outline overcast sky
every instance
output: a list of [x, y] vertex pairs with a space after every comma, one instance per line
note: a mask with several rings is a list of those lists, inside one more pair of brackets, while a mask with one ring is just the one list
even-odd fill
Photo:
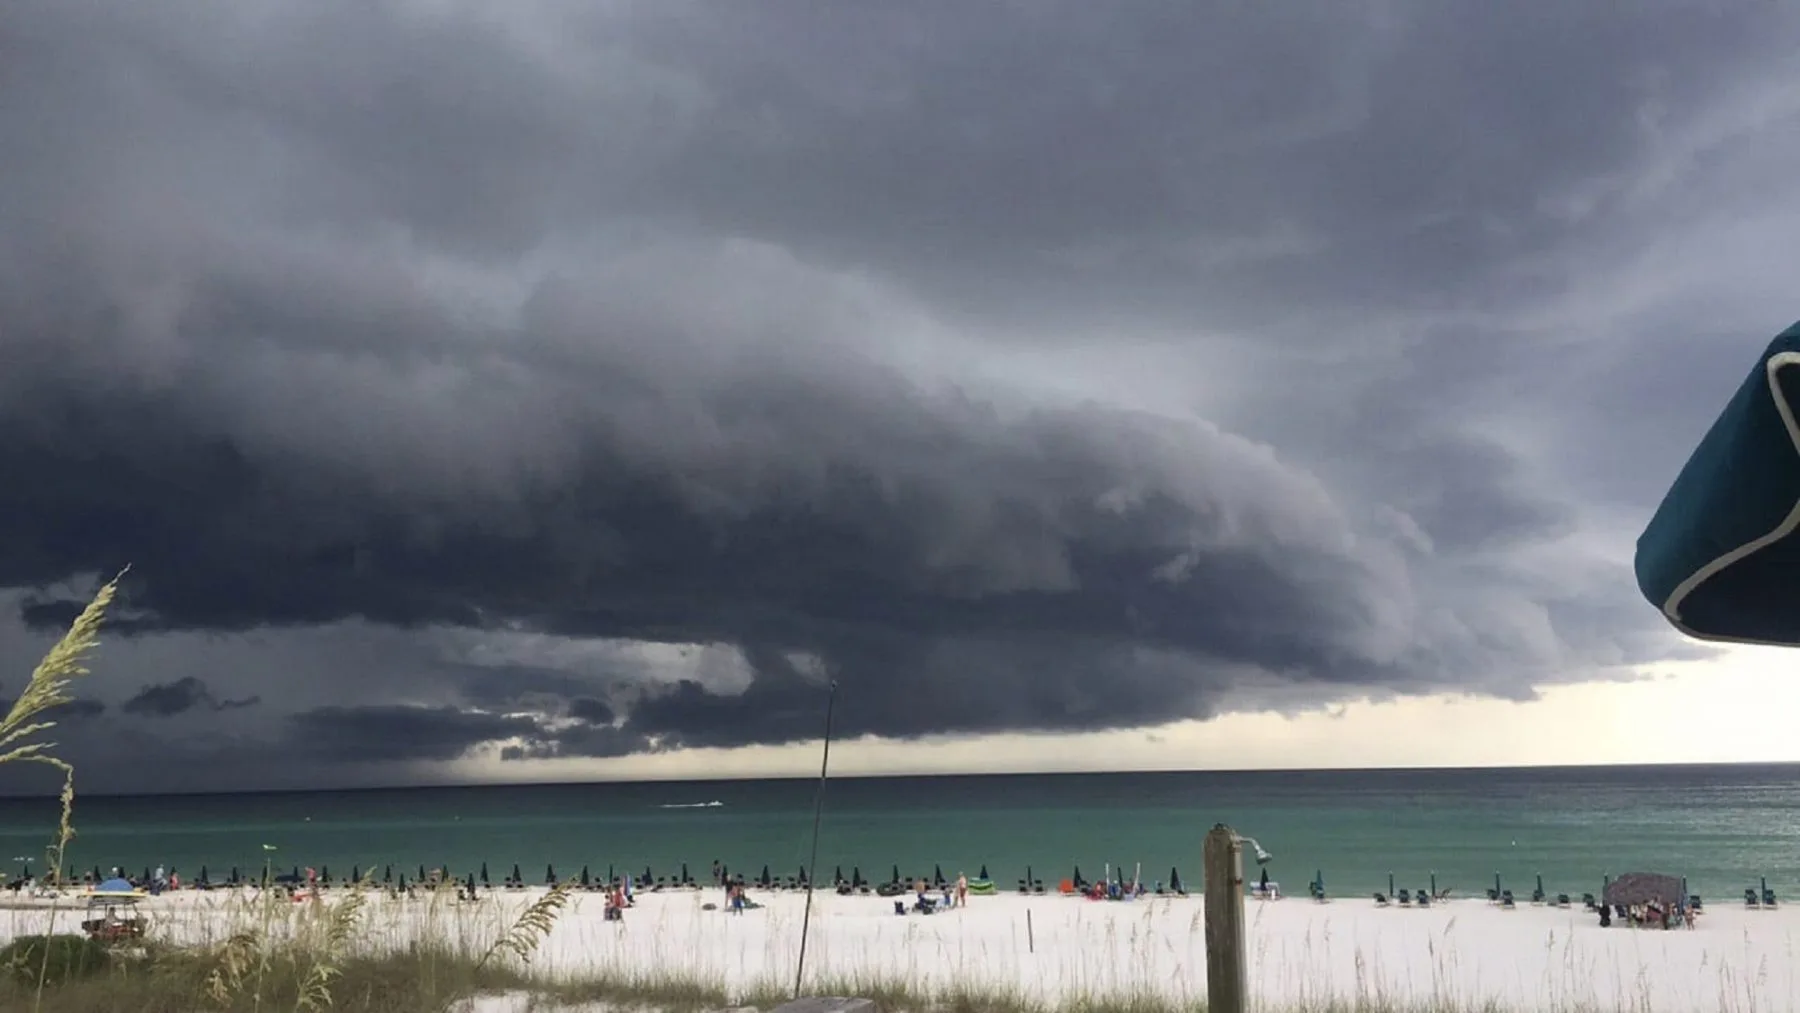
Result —
[[[14, 0], [0, 32], [0, 683], [11, 693], [99, 576], [133, 566], [118, 623], [57, 735], [91, 791], [797, 772], [811, 765], [829, 679], [837, 679], [843, 769], [886, 771], [1791, 758], [1781, 741], [1730, 735], [1743, 695], [1776, 692], [1778, 659], [1684, 644], [1635, 593], [1632, 542], [1687, 454], [1769, 337], [1798, 315], [1786, 253], [1800, 223], [1800, 80], [1791, 63], [1800, 7], [1786, 4], [951, 2], [237, 2]], [[1642, 726], [1674, 719], [1727, 732], [1671, 744]]]

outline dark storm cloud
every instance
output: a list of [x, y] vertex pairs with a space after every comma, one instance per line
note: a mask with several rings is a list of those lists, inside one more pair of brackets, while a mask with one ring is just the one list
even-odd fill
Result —
[[73, 700], [54, 711], [54, 718], [62, 720], [81, 721], [101, 716], [107, 711], [107, 705], [99, 700], [79, 698]]
[[[495, 742], [509, 759], [795, 740], [817, 735], [826, 682], [842, 685], [841, 730], [890, 736], [1140, 726], [1262, 703], [1463, 688], [1517, 698], [1548, 682], [1604, 676], [1674, 649], [1654, 615], [1617, 606], [1633, 593], [1621, 560], [1596, 547], [1587, 495], [1642, 513], [1715, 402], [1664, 377], [1694, 364], [1673, 332], [1597, 336], [1580, 288], [1645, 289], [1632, 260], [1675, 217], [1697, 228], [1710, 204], [1685, 174], [1773, 79], [1798, 14], [1780, 5], [1608, 7], [1397, 3], [1191, 11], [1155, 4], [736, 6], [661, 0], [590, 11], [517, 3], [495, 14], [346, 3], [133, 6], [96, 17], [80, 3], [16, 5], [0, 70], [0, 174], [0, 587], [35, 589], [20, 618], [46, 632], [72, 617], [82, 578], [133, 564], [120, 631], [145, 640], [356, 625], [407, 630], [420, 647], [320, 666], [343, 686], [259, 686], [268, 741], [323, 763], [439, 763]], [[152, 716], [236, 707], [167, 665], [121, 711]], [[1622, 450], [1596, 467], [1592, 447], [1626, 445], [1624, 392], [1661, 393], [1658, 451]], [[443, 648], [447, 629], [524, 647], [501, 661]], [[629, 644], [708, 644], [704, 670]], [[1744, 337], [1787, 322], [1736, 320], [1718, 330]]]
[[538, 725], [528, 718], [468, 712], [448, 707], [393, 706], [324, 707], [292, 715], [292, 746], [315, 759], [338, 762], [444, 760], [459, 758], [481, 743], [536, 733]]
[[153, 717], [172, 717], [198, 709], [219, 712], [242, 709], [260, 704], [260, 698], [255, 696], [236, 699], [221, 699], [215, 696], [205, 682], [190, 675], [170, 683], [145, 686], [121, 706], [121, 710], [128, 714]]

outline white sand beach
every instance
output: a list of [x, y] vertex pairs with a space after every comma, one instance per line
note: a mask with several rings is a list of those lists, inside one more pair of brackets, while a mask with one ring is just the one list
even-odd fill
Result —
[[[1292, 898], [1271, 902], [1249, 901], [1249, 971], [1253, 995], [1268, 1008], [1317, 1004], [1329, 998], [1448, 1008], [1695, 1010], [1800, 1010], [1794, 951], [1800, 912], [1719, 905], [1690, 930], [1601, 929], [1588, 911], [1528, 906], [1506, 911], [1477, 900], [1452, 901], [1429, 909], [1378, 908], [1367, 898], [1321, 903]], [[1200, 897], [1098, 902], [1063, 897], [975, 896], [965, 910], [896, 917], [890, 899], [816, 893], [806, 976], [827, 988], [901, 981], [915, 990], [1009, 991], [1044, 1000], [1142, 993], [1204, 999], [1205, 961]], [[641, 894], [621, 924], [604, 921], [602, 896], [576, 893], [533, 963], [546, 974], [695, 977], [724, 984], [734, 992], [793, 979], [804, 901], [803, 893], [752, 893], [761, 908], [736, 915], [702, 907], [722, 896], [714, 890]], [[482, 947], [544, 890], [487, 893], [476, 903], [372, 897], [364, 916], [375, 944], [401, 944], [424, 935]], [[156, 934], [194, 942], [223, 938], [245, 916], [248, 898], [228, 892], [166, 894], [143, 902]], [[5, 920], [5, 935], [42, 931], [48, 912], [31, 907]], [[79, 903], [65, 900], [55, 919], [67, 931], [82, 917]]]

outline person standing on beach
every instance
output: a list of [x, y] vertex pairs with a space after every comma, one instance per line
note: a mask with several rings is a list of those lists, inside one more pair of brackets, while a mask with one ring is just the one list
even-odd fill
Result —
[[955, 886], [955, 906], [959, 908], [966, 907], [968, 892], [968, 881], [965, 873], [959, 871]]

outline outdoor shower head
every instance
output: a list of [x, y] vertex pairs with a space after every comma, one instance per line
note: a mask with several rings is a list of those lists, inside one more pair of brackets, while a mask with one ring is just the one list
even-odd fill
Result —
[[1260, 845], [1255, 839], [1238, 835], [1241, 842], [1249, 844], [1253, 848], [1257, 865], [1266, 865], [1274, 856]]

